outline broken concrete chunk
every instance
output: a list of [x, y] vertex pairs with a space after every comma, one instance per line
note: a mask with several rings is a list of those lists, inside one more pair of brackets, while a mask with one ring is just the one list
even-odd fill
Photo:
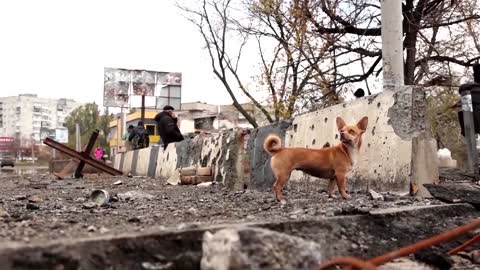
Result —
[[375, 200], [379, 200], [383, 201], [384, 200], [384, 196], [383, 195], [378, 193], [371, 189], [369, 189], [369, 193], [372, 199]]
[[44, 201], [40, 196], [36, 195], [32, 195], [28, 197], [28, 201], [31, 203], [42, 203]]
[[268, 269], [274, 270], [313, 269], [319, 265], [322, 259], [322, 249], [317, 243], [300, 238], [259, 228], [237, 227], [238, 228], [225, 229], [213, 234], [207, 232], [204, 234], [203, 247], [203, 254], [201, 262], [201, 270], [207, 270]]
[[400, 258], [379, 267], [380, 270], [433, 270], [433, 268], [427, 265], [413, 261], [409, 259], [405, 258]]
[[439, 185], [429, 184], [424, 184], [424, 185], [432, 195], [432, 196], [441, 201], [451, 203], [465, 202], [470, 204], [478, 208], [480, 207], [480, 190], [475, 185], [464, 183], [444, 183]]
[[1, 208], [0, 209], [0, 218], [9, 218], [10, 216], [10, 215], [5, 209]]

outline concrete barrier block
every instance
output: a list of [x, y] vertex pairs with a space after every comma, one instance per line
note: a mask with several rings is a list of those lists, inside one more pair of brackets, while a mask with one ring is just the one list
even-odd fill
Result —
[[271, 125], [258, 128], [253, 130], [248, 141], [249, 164], [250, 182], [250, 186], [256, 189], [263, 190], [271, 189], [274, 182], [274, 177], [270, 165], [270, 155], [264, 151], [263, 146], [264, 141], [269, 134], [277, 134], [285, 143], [285, 136], [287, 129], [291, 126], [292, 122], [290, 121], [281, 121], [281, 122]]
[[169, 144], [165, 150], [161, 149], [159, 152], [157, 163], [157, 172], [156, 176], [162, 178], [168, 178], [172, 176], [174, 172], [177, 168], [177, 155], [176, 144]]
[[146, 148], [138, 150], [138, 158], [137, 160], [135, 174], [138, 175], [146, 176], [148, 172], [150, 161], [151, 147], [147, 148]]
[[128, 174], [131, 173], [132, 169], [131, 171], [132, 166], [134, 151], [129, 151], [124, 153], [124, 161], [122, 165], [124, 165], [120, 169], [124, 174]]

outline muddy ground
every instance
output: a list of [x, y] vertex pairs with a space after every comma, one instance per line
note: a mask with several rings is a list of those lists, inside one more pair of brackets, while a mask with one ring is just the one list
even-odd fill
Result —
[[[362, 193], [352, 194], [354, 199], [347, 201], [337, 198], [330, 198], [313, 183], [291, 183], [285, 193], [288, 197], [288, 203], [282, 204], [275, 202], [271, 191], [262, 192], [251, 190], [240, 192], [234, 192], [218, 185], [206, 187], [188, 186], [169, 186], [164, 181], [142, 177], [112, 177], [104, 175], [90, 175], [81, 180], [57, 180], [49, 174], [24, 176], [2, 173], [0, 177], [0, 241], [16, 241], [34, 243], [63, 238], [74, 238], [106, 234], [143, 231], [152, 227], [181, 228], [192, 226], [191, 223], [209, 224], [260, 221], [298, 220], [361, 213], [369, 210], [408, 205], [434, 205], [442, 203], [434, 199], [419, 200], [414, 198], [390, 194], [385, 194], [385, 201], [371, 199], [370, 195]], [[94, 189], [104, 189], [112, 194], [113, 199], [109, 205], [102, 207], [96, 207], [90, 203], [88, 198]], [[121, 185], [113, 184], [119, 180], [123, 181]], [[138, 194], [124, 194], [129, 192]]]

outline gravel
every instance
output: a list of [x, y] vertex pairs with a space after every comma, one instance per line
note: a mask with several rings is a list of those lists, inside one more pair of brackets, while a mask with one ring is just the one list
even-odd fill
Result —
[[[154, 228], [159, 229], [183, 229], [202, 224], [209, 224], [247, 222], [261, 222], [287, 220], [299, 220], [344, 215], [352, 215], [365, 213], [371, 210], [408, 205], [433, 205], [442, 203], [433, 199], [418, 200], [414, 198], [384, 193], [385, 200], [372, 200], [369, 193], [352, 193], [353, 200], [345, 201], [339, 196], [331, 199], [315, 182], [305, 183], [290, 183], [284, 192], [289, 201], [284, 204], [275, 202], [272, 191], [262, 191], [249, 190], [233, 192], [219, 185], [201, 187], [193, 186], [169, 186], [164, 180], [141, 177], [112, 177], [105, 175], [89, 175], [83, 179], [57, 180], [51, 175], [12, 175], [0, 174], [0, 241], [15, 241], [33, 243], [50, 240], [132, 232], [139, 232]], [[100, 207], [89, 201], [90, 193], [96, 189], [104, 189], [110, 193], [111, 199], [108, 205]]]

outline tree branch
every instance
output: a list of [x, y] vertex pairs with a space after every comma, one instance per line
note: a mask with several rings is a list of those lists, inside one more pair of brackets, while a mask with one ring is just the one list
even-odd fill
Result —
[[480, 60], [480, 56], [473, 58], [469, 60], [465, 61], [460, 60], [453, 57], [436, 55], [435, 56], [427, 57], [420, 59], [415, 62], [415, 66], [418, 66], [427, 63], [428, 61], [447, 62], [455, 63], [455, 64], [467, 67], [469, 67], [473, 66], [475, 61]]

